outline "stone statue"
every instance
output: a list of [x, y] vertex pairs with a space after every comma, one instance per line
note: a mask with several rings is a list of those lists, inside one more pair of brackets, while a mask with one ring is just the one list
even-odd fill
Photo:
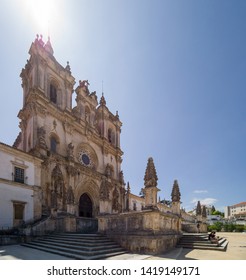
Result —
[[125, 184], [124, 180], [124, 176], [123, 171], [120, 171], [119, 176], [119, 182], [124, 185]]
[[116, 211], [119, 211], [119, 205], [120, 207], [119, 200], [119, 193], [116, 187], [115, 188], [113, 192], [113, 198], [112, 205], [112, 209]]
[[53, 208], [57, 208], [57, 195], [55, 191], [53, 189], [51, 192], [51, 207]]
[[80, 79], [79, 83], [80, 87], [84, 88], [83, 87], [89, 88], [87, 87], [90, 85], [88, 81], [89, 80], [85, 80], [81, 81]]
[[72, 143], [70, 142], [67, 147], [67, 154], [69, 159], [72, 160], [74, 159], [74, 147]]
[[67, 193], [67, 204], [74, 204], [74, 194], [71, 186], [69, 186]]
[[112, 167], [108, 164], [107, 163], [105, 170], [105, 175], [108, 177], [112, 177], [113, 173]]
[[38, 143], [39, 147], [46, 149], [47, 149], [47, 147], [45, 139], [46, 132], [44, 128], [45, 127], [39, 127], [37, 131], [38, 139]]
[[104, 200], [108, 200], [109, 198], [109, 188], [108, 183], [105, 177], [103, 177], [102, 180], [100, 187], [100, 199]]

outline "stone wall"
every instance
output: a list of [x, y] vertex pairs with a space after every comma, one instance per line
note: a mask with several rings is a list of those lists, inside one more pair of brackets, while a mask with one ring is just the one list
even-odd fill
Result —
[[[194, 223], [182, 222], [182, 230], [183, 232], [194, 233], [198, 233], [197, 223]], [[205, 223], [200, 223], [200, 225], [199, 232], [202, 233], [206, 233], [207, 231], [207, 224]]]
[[54, 217], [51, 216], [35, 225], [36, 226], [30, 226], [24, 229], [23, 230], [23, 234], [27, 236], [40, 236], [48, 234], [54, 232], [68, 232], [91, 233], [96, 233], [98, 229], [98, 220], [96, 219], [90, 218], [78, 217], [67, 215], [66, 216]]
[[174, 247], [177, 243], [181, 235], [181, 227], [180, 218], [176, 215], [169, 213], [163, 213], [157, 210], [144, 210], [146, 211], [125, 213], [117, 215], [107, 215], [98, 217], [98, 228], [99, 233], [105, 234], [119, 243], [123, 247], [131, 252], [152, 253], [162, 253]]

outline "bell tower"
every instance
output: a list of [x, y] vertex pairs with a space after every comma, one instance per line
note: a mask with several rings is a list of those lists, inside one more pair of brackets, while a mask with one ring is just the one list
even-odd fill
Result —
[[[49, 37], [47, 42], [45, 44], [42, 37], [37, 35], [36, 39], [32, 44], [29, 51], [30, 57], [21, 72], [20, 76], [22, 80], [23, 94], [23, 106], [18, 115], [20, 119], [20, 124], [21, 132], [16, 141], [14, 146], [27, 152], [32, 152], [37, 155], [41, 155], [45, 156], [49, 147], [52, 146], [52, 140], [48, 142], [48, 138], [52, 135], [47, 135], [47, 130], [55, 130], [57, 125], [56, 116], [59, 112], [71, 112], [72, 108], [72, 99], [73, 87], [75, 83], [75, 79], [71, 74], [69, 63], [64, 67], [57, 62], [54, 56], [54, 52]], [[53, 115], [52, 125], [46, 115]], [[53, 145], [54, 146], [54, 141], [59, 142], [58, 137], [54, 136]]]

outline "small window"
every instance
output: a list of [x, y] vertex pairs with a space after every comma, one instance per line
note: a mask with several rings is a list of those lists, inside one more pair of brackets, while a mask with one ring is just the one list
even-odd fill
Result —
[[56, 153], [57, 151], [57, 141], [53, 136], [50, 140], [50, 148], [51, 152]]
[[52, 84], [50, 84], [50, 98], [51, 102], [54, 102], [52, 103], [57, 104], [57, 91], [56, 87]]
[[135, 201], [133, 204], [133, 210], [136, 211], [137, 210], [137, 206]]
[[25, 173], [23, 168], [15, 167], [14, 170], [14, 181], [20, 183], [24, 183], [24, 173]]

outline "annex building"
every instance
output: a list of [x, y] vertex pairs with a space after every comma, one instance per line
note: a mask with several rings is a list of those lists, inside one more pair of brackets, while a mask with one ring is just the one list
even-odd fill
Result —
[[[0, 227], [17, 227], [24, 224], [24, 231], [27, 235], [33, 233], [41, 235], [50, 232], [99, 232], [117, 240], [122, 246], [132, 251], [159, 252], [175, 246], [182, 232], [182, 226], [188, 231], [195, 231], [195, 218], [180, 209], [180, 202], [181, 194], [177, 180], [174, 180], [170, 205], [157, 201], [158, 186], [158, 180], [153, 158], [148, 158], [144, 179], [144, 189], [141, 197], [131, 193], [130, 185], [125, 182], [121, 166], [123, 153], [120, 143], [122, 123], [117, 112], [113, 114], [108, 107], [104, 96], [97, 97], [96, 92], [90, 92], [88, 80], [81, 80], [76, 84], [69, 63], [63, 67], [55, 58], [50, 39], [45, 43], [42, 37], [37, 36], [29, 51], [30, 56], [20, 75], [22, 80], [23, 96], [23, 105], [18, 114], [20, 121], [20, 132], [13, 146], [0, 143]], [[205, 223], [203, 228], [204, 217], [200, 210], [201, 230], [206, 231]], [[76, 95], [76, 105], [72, 106], [72, 94]]]

